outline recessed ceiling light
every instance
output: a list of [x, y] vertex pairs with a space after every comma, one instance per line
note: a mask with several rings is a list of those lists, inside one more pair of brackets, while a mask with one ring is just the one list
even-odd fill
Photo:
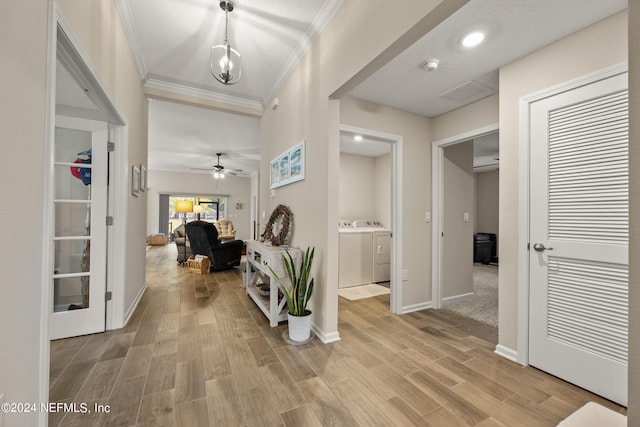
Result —
[[484, 40], [485, 36], [485, 34], [481, 32], [474, 32], [467, 34], [462, 40], [462, 42], [463, 46], [468, 47], [474, 47], [478, 45]]
[[363, 139], [364, 138], [360, 135], [356, 135], [355, 134], [354, 139], [357, 142], [361, 142]]

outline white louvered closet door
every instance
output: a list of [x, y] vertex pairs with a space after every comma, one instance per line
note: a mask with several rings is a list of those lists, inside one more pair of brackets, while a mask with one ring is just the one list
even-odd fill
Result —
[[529, 364], [623, 405], [627, 403], [628, 235], [628, 122], [627, 77], [625, 73], [531, 103], [530, 206], [530, 299]]

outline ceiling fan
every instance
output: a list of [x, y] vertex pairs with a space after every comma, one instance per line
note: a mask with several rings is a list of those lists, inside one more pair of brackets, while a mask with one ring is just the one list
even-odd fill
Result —
[[226, 174], [232, 175], [236, 175], [243, 170], [239, 169], [228, 169], [220, 164], [220, 156], [224, 153], [216, 153], [217, 157], [218, 157], [217, 164], [212, 166], [211, 168], [190, 168], [196, 170], [207, 170], [212, 172], [216, 178], [218, 177], [222, 177]]

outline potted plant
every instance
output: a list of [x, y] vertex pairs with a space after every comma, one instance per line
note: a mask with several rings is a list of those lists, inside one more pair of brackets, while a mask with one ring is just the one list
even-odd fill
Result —
[[285, 283], [269, 265], [270, 271], [280, 284], [288, 306], [288, 315], [289, 337], [292, 341], [299, 342], [304, 342], [310, 338], [311, 324], [311, 311], [306, 309], [307, 304], [312, 294], [314, 285], [314, 278], [310, 277], [315, 248], [307, 248], [300, 266], [299, 272], [297, 274], [295, 263], [291, 255], [287, 250], [286, 257], [283, 253], [283, 263], [289, 280], [289, 284]]

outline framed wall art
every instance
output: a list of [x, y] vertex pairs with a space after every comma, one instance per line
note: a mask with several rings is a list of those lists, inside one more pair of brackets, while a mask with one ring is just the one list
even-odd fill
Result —
[[270, 189], [272, 189], [305, 179], [305, 141], [295, 145], [275, 158], [270, 163]]
[[292, 183], [301, 180], [305, 178], [305, 146], [304, 142], [293, 147], [289, 152], [289, 162], [290, 166], [289, 179], [289, 183]]

